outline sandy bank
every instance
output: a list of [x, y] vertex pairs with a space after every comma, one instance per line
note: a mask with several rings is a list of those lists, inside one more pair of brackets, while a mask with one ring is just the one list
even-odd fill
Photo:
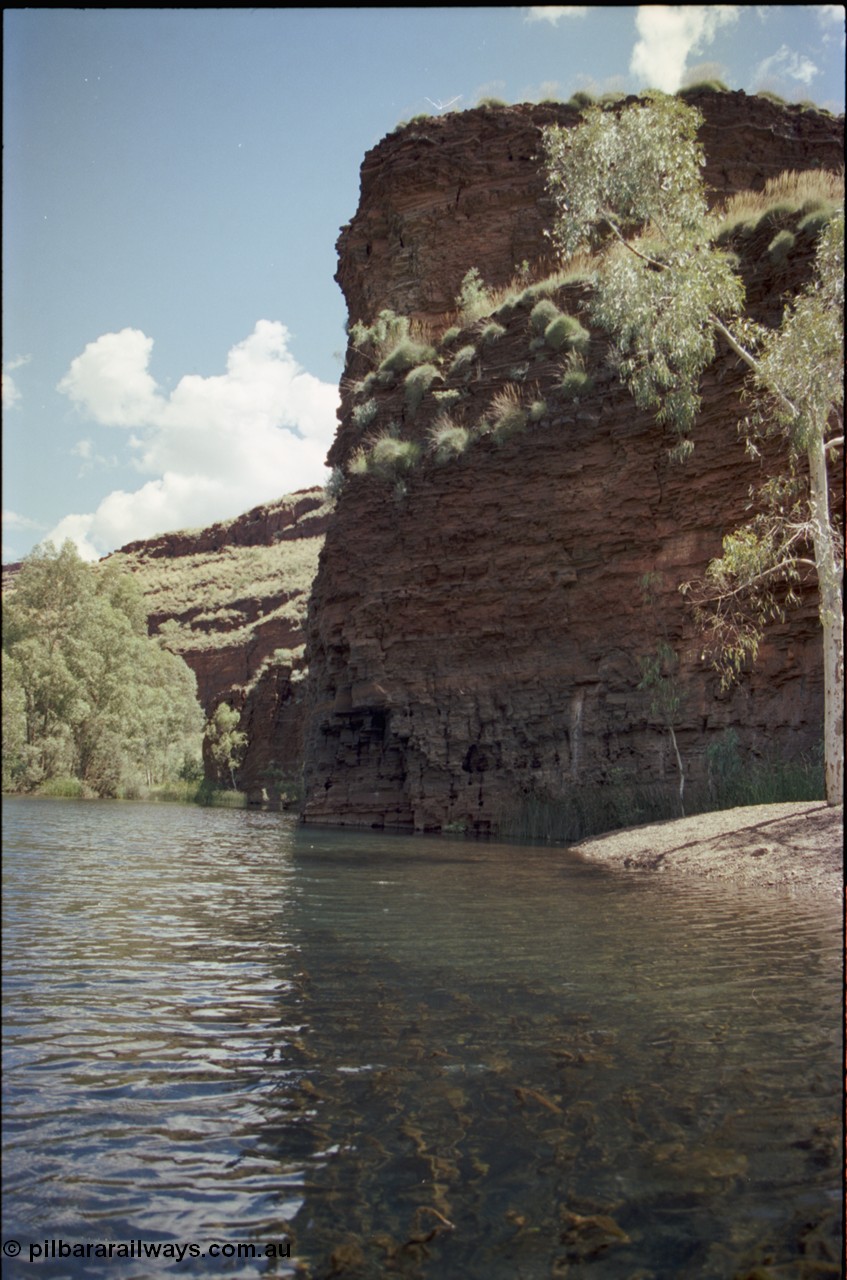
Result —
[[833, 808], [820, 801], [741, 807], [643, 826], [585, 840], [571, 848], [587, 859], [635, 873], [684, 874], [830, 896], [844, 894], [843, 806]]

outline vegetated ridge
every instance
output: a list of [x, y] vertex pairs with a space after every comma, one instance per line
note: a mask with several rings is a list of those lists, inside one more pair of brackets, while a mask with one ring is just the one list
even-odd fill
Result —
[[[483, 108], [412, 123], [386, 138], [364, 158], [359, 210], [340, 236], [338, 275], [351, 318], [339, 430], [329, 455], [337, 500], [312, 594], [308, 617], [309, 699], [305, 751], [305, 821], [435, 830], [503, 831], [523, 805], [594, 794], [601, 824], [614, 826], [616, 797], [643, 795], [651, 788], [671, 793], [677, 768], [671, 740], [643, 685], [644, 659], [660, 651], [673, 655], [678, 706], [674, 730], [690, 783], [708, 790], [721, 743], [731, 743], [746, 766], [813, 755], [821, 739], [822, 678], [815, 588], [805, 585], [800, 606], [769, 631], [756, 664], [733, 689], [722, 692], [680, 589], [720, 553], [722, 536], [745, 518], [749, 489], [767, 475], [769, 459], [748, 458], [737, 432], [745, 371], [726, 348], [705, 375], [693, 457], [684, 466], [668, 458], [673, 441], [652, 415], [638, 410], [607, 358], [608, 338], [587, 326], [585, 271], [558, 272], [546, 235], [552, 217], [541, 166], [540, 129], [548, 123], [577, 123], [577, 109], [545, 104]], [[727, 246], [736, 253], [754, 316], [777, 325], [785, 301], [808, 277], [831, 183], [843, 162], [843, 119], [738, 93], [688, 94], [703, 113], [707, 184], [724, 208]], [[809, 192], [794, 179], [787, 200], [777, 179], [786, 171], [810, 171]]]
[[[246, 749], [237, 775], [238, 785], [255, 803], [274, 797], [282, 783], [299, 777], [302, 765], [304, 650], [304, 626], [308, 597], [333, 505], [322, 488], [315, 487], [263, 504], [234, 519], [197, 530], [175, 532], [128, 544], [110, 557], [138, 577], [147, 603], [149, 634], [164, 636], [168, 648], [181, 656], [196, 674], [199, 700], [208, 718], [223, 701], [239, 712], [238, 730], [247, 735]], [[217, 778], [208, 758], [205, 769], [211, 781], [227, 785], [229, 779]]]

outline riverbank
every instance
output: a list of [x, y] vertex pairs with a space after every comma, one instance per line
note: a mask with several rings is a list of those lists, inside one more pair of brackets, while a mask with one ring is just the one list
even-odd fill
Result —
[[844, 894], [843, 806], [833, 808], [822, 802], [794, 802], [743, 807], [706, 813], [585, 839], [570, 848], [585, 858], [623, 871], [694, 875], [707, 879], [828, 896]]

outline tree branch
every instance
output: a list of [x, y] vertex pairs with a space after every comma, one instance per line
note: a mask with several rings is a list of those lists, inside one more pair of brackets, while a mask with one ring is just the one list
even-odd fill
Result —
[[657, 270], [663, 271], [667, 269], [667, 265], [656, 260], [643, 253], [632, 245], [622, 233], [608, 212], [604, 210], [602, 215], [607, 224], [620, 242], [626, 248], [637, 257], [653, 268]]
[[[761, 366], [754, 356], [743, 347], [723, 322], [711, 312], [708, 319], [719, 334], [725, 339], [732, 349], [755, 374], [761, 378]], [[792, 401], [778, 388], [766, 384], [771, 392], [795, 419], [800, 416], [799, 411]]]
[[717, 602], [724, 601], [748, 591], [753, 587], [768, 580], [769, 578], [782, 574], [788, 575], [789, 571], [796, 566], [804, 566], [817, 569], [815, 561], [804, 558], [792, 556], [790, 559], [781, 561], [751, 578], [746, 580], [731, 590], [719, 590], [710, 596], [704, 596], [700, 603]]

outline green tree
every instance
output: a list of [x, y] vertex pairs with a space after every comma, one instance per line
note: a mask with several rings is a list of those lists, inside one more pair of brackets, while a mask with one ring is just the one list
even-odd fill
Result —
[[649, 409], [677, 432], [676, 456], [684, 459], [694, 446], [690, 436], [700, 404], [700, 376], [716, 356], [718, 340], [727, 345], [749, 370], [753, 411], [746, 423], [751, 448], [760, 435], [779, 435], [788, 459], [785, 472], [770, 478], [758, 500], [762, 509], [744, 527], [725, 538], [722, 558], [710, 565], [695, 601], [701, 621], [712, 630], [723, 675], [737, 675], [746, 657], [754, 657], [763, 629], [791, 597], [790, 585], [808, 564], [817, 575], [823, 636], [825, 695], [824, 747], [827, 801], [836, 805], [843, 800], [843, 606], [841, 582], [843, 559], [830, 510], [827, 462], [843, 444], [843, 206], [822, 231], [811, 280], [784, 313], [780, 328], [768, 330], [745, 310], [745, 292], [730, 255], [716, 245], [720, 222], [709, 212], [702, 176], [704, 157], [696, 136], [703, 117], [679, 99], [652, 94], [617, 114], [590, 107], [577, 128], [550, 127], [544, 134], [548, 187], [557, 209], [552, 238], [565, 258], [587, 246], [597, 252], [590, 317], [613, 336], [613, 358], [640, 407]]
[[228, 775], [232, 789], [236, 789], [235, 771], [242, 759], [247, 742], [247, 735], [237, 729], [240, 717], [238, 712], [225, 703], [221, 703], [206, 723], [204, 734], [204, 745], [206, 753], [213, 765], [218, 778]]
[[202, 721], [193, 675], [182, 660], [148, 637], [143, 597], [135, 581], [112, 565], [86, 565], [68, 540], [58, 552], [50, 543], [36, 549], [24, 563], [3, 610], [4, 691], [12, 719], [8, 735], [4, 733], [4, 786], [27, 790], [60, 775], [75, 776], [98, 795], [113, 795], [140, 782], [155, 783], [177, 775], [187, 744], [199, 738]]

